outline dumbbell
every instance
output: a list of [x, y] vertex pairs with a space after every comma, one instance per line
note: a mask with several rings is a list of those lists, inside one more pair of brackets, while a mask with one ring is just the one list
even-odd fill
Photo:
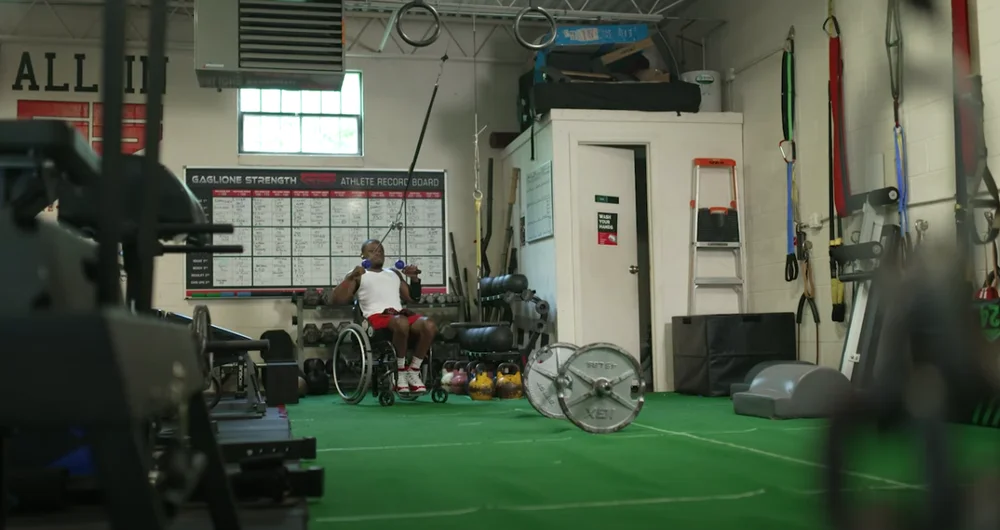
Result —
[[453, 327], [449, 324], [445, 324], [438, 327], [438, 333], [441, 340], [446, 341], [450, 341], [454, 340], [457, 336], [457, 329]]
[[304, 378], [306, 382], [307, 392], [311, 395], [322, 395], [329, 392], [330, 378], [326, 371], [326, 362], [321, 359], [315, 358], [310, 358], [305, 361], [303, 366]]
[[324, 344], [330, 345], [335, 343], [338, 333], [337, 329], [334, 324], [329, 322], [322, 324], [321, 330], [321, 342]]
[[303, 329], [302, 336], [303, 343], [306, 345], [311, 346], [318, 344], [322, 336], [320, 329], [315, 324], [311, 323], [305, 325]]
[[322, 295], [319, 290], [315, 289], [307, 289], [304, 294], [303, 297], [304, 304], [310, 306], [316, 306], [322, 304]]

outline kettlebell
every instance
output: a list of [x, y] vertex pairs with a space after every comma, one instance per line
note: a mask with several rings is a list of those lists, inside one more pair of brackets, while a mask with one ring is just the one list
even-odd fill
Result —
[[447, 391], [450, 390], [451, 379], [454, 377], [453, 368], [456, 362], [452, 361], [445, 361], [442, 366], [442, 371], [440, 383], [442, 387]]
[[451, 381], [451, 393], [459, 395], [466, 395], [466, 384], [468, 381], [468, 375], [465, 369], [469, 363], [462, 361], [455, 363], [456, 370]]
[[480, 363], [476, 367], [475, 377], [469, 382], [469, 395], [473, 400], [482, 401], [488, 401], [493, 399], [494, 395], [495, 386], [487, 367], [484, 363]]
[[498, 376], [496, 385], [497, 389], [497, 394], [500, 399], [521, 399], [523, 396], [523, 390], [521, 373], [519, 367], [513, 363], [503, 363], [497, 367]]
[[306, 396], [308, 388], [307, 382], [301, 375], [298, 379], [298, 394], [300, 398]]

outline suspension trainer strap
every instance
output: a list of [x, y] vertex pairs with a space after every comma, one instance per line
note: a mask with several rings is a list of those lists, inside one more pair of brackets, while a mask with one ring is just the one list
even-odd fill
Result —
[[847, 217], [849, 214], [847, 198], [851, 196], [847, 160], [844, 116], [843, 63], [841, 37], [839, 22], [833, 12], [833, 4], [832, 0], [828, 4], [828, 11], [829, 15], [823, 26], [829, 37], [829, 82], [831, 109], [831, 114], [833, 119], [834, 185], [834, 200], [838, 217]]
[[904, 259], [912, 248], [909, 231], [908, 206], [908, 184], [905, 136], [902, 125], [900, 115], [902, 100], [902, 84], [903, 40], [900, 11], [900, 0], [888, 0], [886, 22], [885, 39], [890, 77], [890, 88], [893, 105], [893, 126], [894, 156], [897, 188], [899, 193], [898, 206], [899, 224], [901, 232], [901, 241]]
[[781, 80], [781, 90], [782, 96], [781, 107], [783, 139], [778, 145], [786, 165], [786, 248], [785, 281], [790, 282], [795, 281], [799, 275], [799, 264], [796, 249], [796, 232], [798, 228], [798, 221], [797, 192], [794, 172], [796, 156], [795, 133], [794, 39], [794, 27], [792, 27], [787, 36], [782, 57]]
[[832, 102], [831, 96], [828, 103], [829, 110], [828, 117], [828, 210], [830, 266], [832, 311], [831, 320], [835, 322], [844, 322], [846, 318], [845, 288], [843, 283], [839, 280], [840, 264], [834, 257], [835, 250], [842, 244], [842, 219], [836, 215], [835, 198], [834, 158], [835, 160], [834, 144]]

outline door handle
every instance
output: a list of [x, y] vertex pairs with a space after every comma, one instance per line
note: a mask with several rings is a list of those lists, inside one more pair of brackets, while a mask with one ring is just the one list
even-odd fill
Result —
[[638, 266], [634, 265], [630, 265], [629, 268], [629, 272], [634, 275], [638, 273], [640, 271], [639, 270]]

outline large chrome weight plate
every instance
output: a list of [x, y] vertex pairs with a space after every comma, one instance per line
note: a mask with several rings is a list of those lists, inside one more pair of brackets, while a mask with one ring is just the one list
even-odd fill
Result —
[[339, 332], [332, 356], [332, 378], [338, 393], [347, 404], [358, 404], [363, 400], [369, 388], [372, 375], [372, 353], [366, 332], [359, 325], [352, 323], [346, 326]]
[[193, 335], [200, 355], [205, 355], [207, 346], [210, 336], [211, 323], [210, 314], [208, 307], [204, 305], [197, 305], [194, 309], [190, 326]]
[[594, 343], [580, 348], [567, 358], [562, 360], [557, 379], [557, 401], [565, 417], [584, 431], [597, 434], [611, 433], [623, 429], [637, 417], [644, 403], [645, 382], [642, 378], [641, 367], [637, 359], [621, 348], [609, 343]]
[[528, 358], [522, 376], [525, 393], [528, 401], [538, 412], [547, 417], [561, 420], [565, 417], [558, 403], [557, 395], [556, 380], [563, 362], [578, 349], [575, 345], [567, 343], [553, 343], [532, 352]]

